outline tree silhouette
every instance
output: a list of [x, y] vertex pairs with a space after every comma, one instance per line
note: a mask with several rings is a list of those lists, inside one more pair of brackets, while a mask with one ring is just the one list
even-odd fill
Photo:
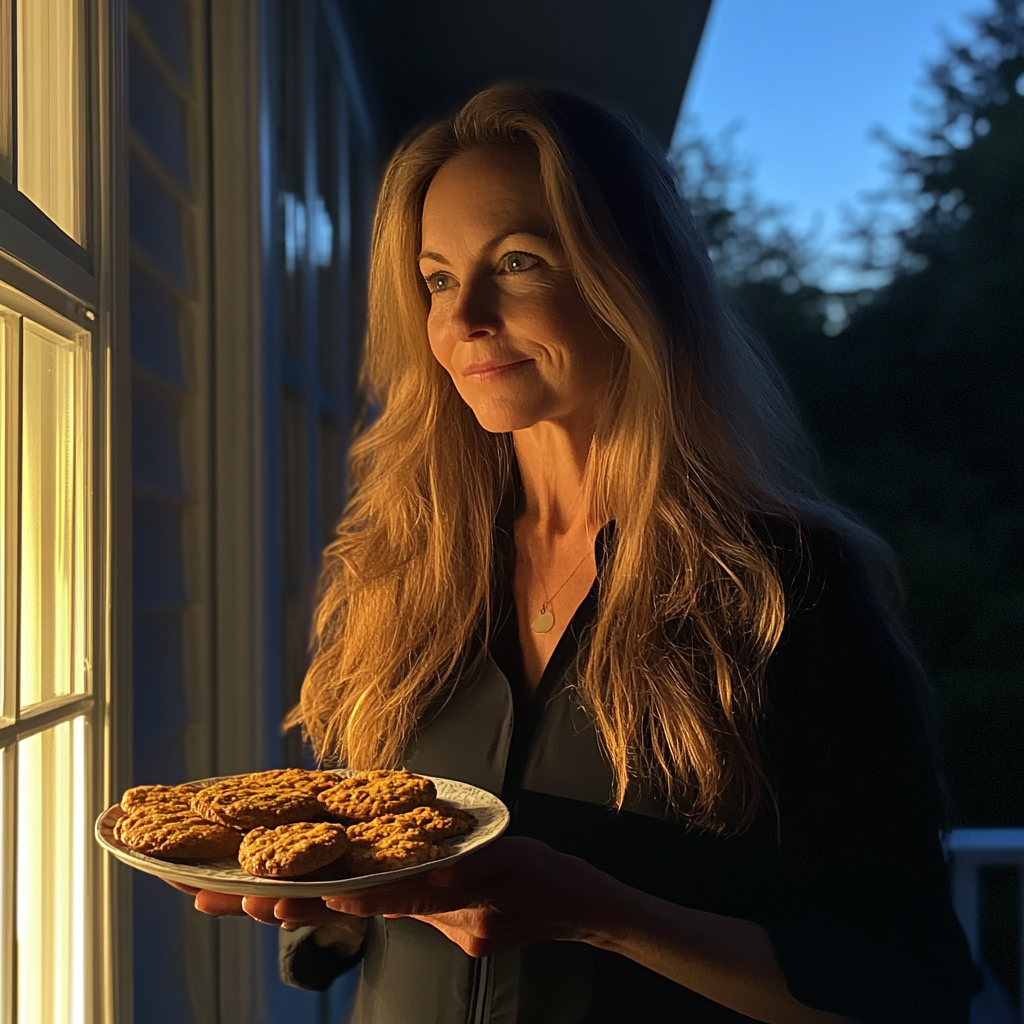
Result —
[[1024, 291], [1024, 16], [1017, 0], [994, 0], [988, 13], [976, 18], [970, 43], [948, 45], [945, 55], [929, 72], [931, 103], [922, 135], [914, 144], [888, 141], [894, 164], [894, 192], [914, 211], [907, 225], [888, 235], [866, 216], [854, 229], [863, 244], [864, 267], [890, 283], [854, 294], [827, 294], [809, 277], [816, 258], [807, 241], [787, 231], [777, 211], [758, 202], [725, 143], [691, 138], [675, 155], [679, 178], [732, 300], [774, 347], [821, 454], [829, 492], [872, 524], [894, 546], [905, 572], [907, 621], [936, 689], [945, 772], [961, 825], [1024, 826], [1024, 594], [1022, 506]]

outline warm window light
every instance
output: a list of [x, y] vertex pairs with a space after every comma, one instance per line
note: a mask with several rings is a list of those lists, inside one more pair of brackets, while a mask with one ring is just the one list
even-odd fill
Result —
[[76, 573], [76, 564], [85, 556], [82, 532], [82, 465], [75, 452], [80, 442], [76, 435], [76, 343], [24, 318], [22, 357], [21, 583], [20, 703], [22, 707], [85, 690], [81, 662], [81, 615], [75, 616], [76, 588], [82, 601], [82, 572]]
[[85, 108], [82, 69], [82, 13], [80, 0], [23, 0], [17, 4], [17, 154], [16, 187], [80, 245], [85, 243], [84, 204]]
[[89, 943], [86, 929], [88, 838], [86, 783], [89, 763], [87, 722], [83, 715], [18, 742], [16, 893], [17, 1024], [63, 1023], [86, 1024]]
[[0, 668], [0, 691], [6, 691], [6, 748], [0, 751], [0, 819], [5, 827], [0, 840], [0, 1015], [7, 1024], [88, 1024], [92, 1002], [91, 791], [93, 776], [88, 715], [79, 704], [68, 707], [66, 720], [40, 722], [37, 713], [59, 711], [63, 702], [88, 692], [91, 630], [90, 483], [91, 420], [89, 348], [77, 326], [39, 309], [45, 324], [0, 306], [0, 500], [4, 556], [0, 563]]

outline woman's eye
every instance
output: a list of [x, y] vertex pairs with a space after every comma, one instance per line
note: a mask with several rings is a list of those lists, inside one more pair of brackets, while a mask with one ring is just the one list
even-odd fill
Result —
[[503, 257], [502, 264], [504, 270], [509, 273], [519, 273], [531, 269], [539, 264], [540, 260], [536, 257], [524, 252], [512, 252], [507, 254]]
[[428, 289], [431, 293], [443, 291], [450, 287], [451, 281], [450, 275], [443, 272], [436, 272], [429, 275], [425, 278]]

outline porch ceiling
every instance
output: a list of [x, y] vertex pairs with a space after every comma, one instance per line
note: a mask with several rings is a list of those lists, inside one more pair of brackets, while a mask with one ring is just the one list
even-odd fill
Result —
[[499, 81], [514, 80], [561, 87], [612, 103], [636, 117], [666, 146], [670, 139], [711, 0], [513, 0], [440, 0], [337, 0], [379, 107], [381, 143], [390, 149], [404, 133], [426, 119], [446, 115], [476, 90]]

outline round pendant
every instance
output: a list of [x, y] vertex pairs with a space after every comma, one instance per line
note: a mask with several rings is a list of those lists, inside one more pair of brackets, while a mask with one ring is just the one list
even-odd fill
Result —
[[532, 622], [531, 627], [534, 632], [539, 634], [548, 632], [552, 627], [554, 623], [554, 616], [550, 610], [539, 613]]

